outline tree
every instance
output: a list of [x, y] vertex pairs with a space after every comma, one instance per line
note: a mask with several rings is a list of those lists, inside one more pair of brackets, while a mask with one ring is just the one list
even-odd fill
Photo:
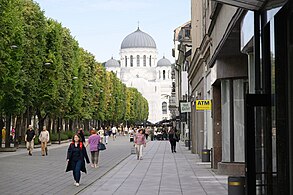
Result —
[[[6, 118], [6, 127], [7, 125], [5, 148], [10, 146], [9, 140], [10, 134], [10, 124], [12, 115], [21, 113], [24, 108], [23, 105], [23, 92], [22, 90], [23, 84], [20, 79], [21, 75], [21, 62], [23, 55], [23, 41], [24, 37], [23, 22], [21, 14], [21, 9], [23, 5], [20, 0], [6, 0], [0, 2], [0, 27], [0, 71], [0, 104], [1, 122], [3, 126], [2, 115], [3, 113]], [[1, 138], [0, 144], [2, 144], [2, 133], [0, 138]]]

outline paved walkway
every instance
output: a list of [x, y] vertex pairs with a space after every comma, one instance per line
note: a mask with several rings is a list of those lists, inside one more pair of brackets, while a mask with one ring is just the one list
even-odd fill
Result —
[[227, 195], [227, 176], [222, 176], [216, 175], [211, 171], [209, 163], [201, 163], [197, 156], [191, 153], [182, 145], [177, 146], [177, 153], [172, 154], [170, 150], [170, 144], [166, 141], [155, 141], [147, 143], [143, 160], [137, 160], [135, 155], [131, 155], [117, 166], [111, 171], [88, 187], [79, 193], [88, 195], [92, 194], [111, 195], [109, 194], [122, 195], [130, 195], [134, 194], [143, 195], [155, 194], [164, 195], [177, 195], [181, 194], [186, 195]]
[[76, 194], [80, 191], [89, 186], [115, 167], [118, 164], [130, 155], [131, 144], [129, 141], [128, 137], [118, 136], [116, 142], [109, 138], [109, 143], [107, 146], [107, 150], [100, 153], [100, 167], [97, 169], [91, 168], [90, 165], [87, 165], [88, 174], [82, 174], [81, 182], [79, 187], [73, 186], [73, 181], [72, 172], [65, 173], [66, 163], [66, 154], [69, 143], [58, 145], [53, 145], [49, 147], [49, 156], [41, 156], [40, 148], [33, 150], [33, 156], [28, 156], [26, 149], [20, 149], [12, 153], [0, 153], [0, 195], [15, 195], [19, 194], [23, 195], [46, 194], [58, 194], [62, 195], [67, 194]]

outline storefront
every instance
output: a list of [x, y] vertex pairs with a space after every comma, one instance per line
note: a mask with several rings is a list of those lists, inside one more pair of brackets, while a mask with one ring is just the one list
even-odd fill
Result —
[[[248, 67], [249, 83], [246, 90], [245, 113], [246, 118], [245, 123], [245, 145], [246, 153], [245, 157], [246, 165], [247, 194], [251, 195], [258, 194], [293, 194], [293, 134], [292, 130], [293, 124], [293, 65], [293, 3], [284, 1], [275, 1], [267, 1], [258, 7], [251, 8], [241, 22], [241, 52], [248, 54]], [[261, 1], [244, 1], [242, 6], [245, 8], [245, 2], [254, 3]]]

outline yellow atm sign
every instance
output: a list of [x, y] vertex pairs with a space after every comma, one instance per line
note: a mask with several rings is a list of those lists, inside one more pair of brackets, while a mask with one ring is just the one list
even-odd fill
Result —
[[196, 100], [196, 110], [211, 110], [212, 108], [212, 104], [211, 100]]

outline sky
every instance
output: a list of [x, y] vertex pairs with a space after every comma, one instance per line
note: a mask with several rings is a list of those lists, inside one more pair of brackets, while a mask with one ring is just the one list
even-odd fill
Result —
[[139, 25], [140, 29], [152, 36], [156, 43], [158, 52], [158, 59], [162, 58], [164, 54], [172, 63], [175, 61], [171, 51], [174, 46], [173, 39], [173, 33], [174, 29], [190, 20], [191, 10], [191, 0], [35, 0], [44, 12], [46, 17], [55, 19], [65, 27], [69, 28], [71, 33], [83, 48], [93, 54], [98, 62], [104, 62], [108, 60], [112, 57], [118, 60], [119, 58], [120, 47], [123, 40], [127, 35], [135, 31]]

